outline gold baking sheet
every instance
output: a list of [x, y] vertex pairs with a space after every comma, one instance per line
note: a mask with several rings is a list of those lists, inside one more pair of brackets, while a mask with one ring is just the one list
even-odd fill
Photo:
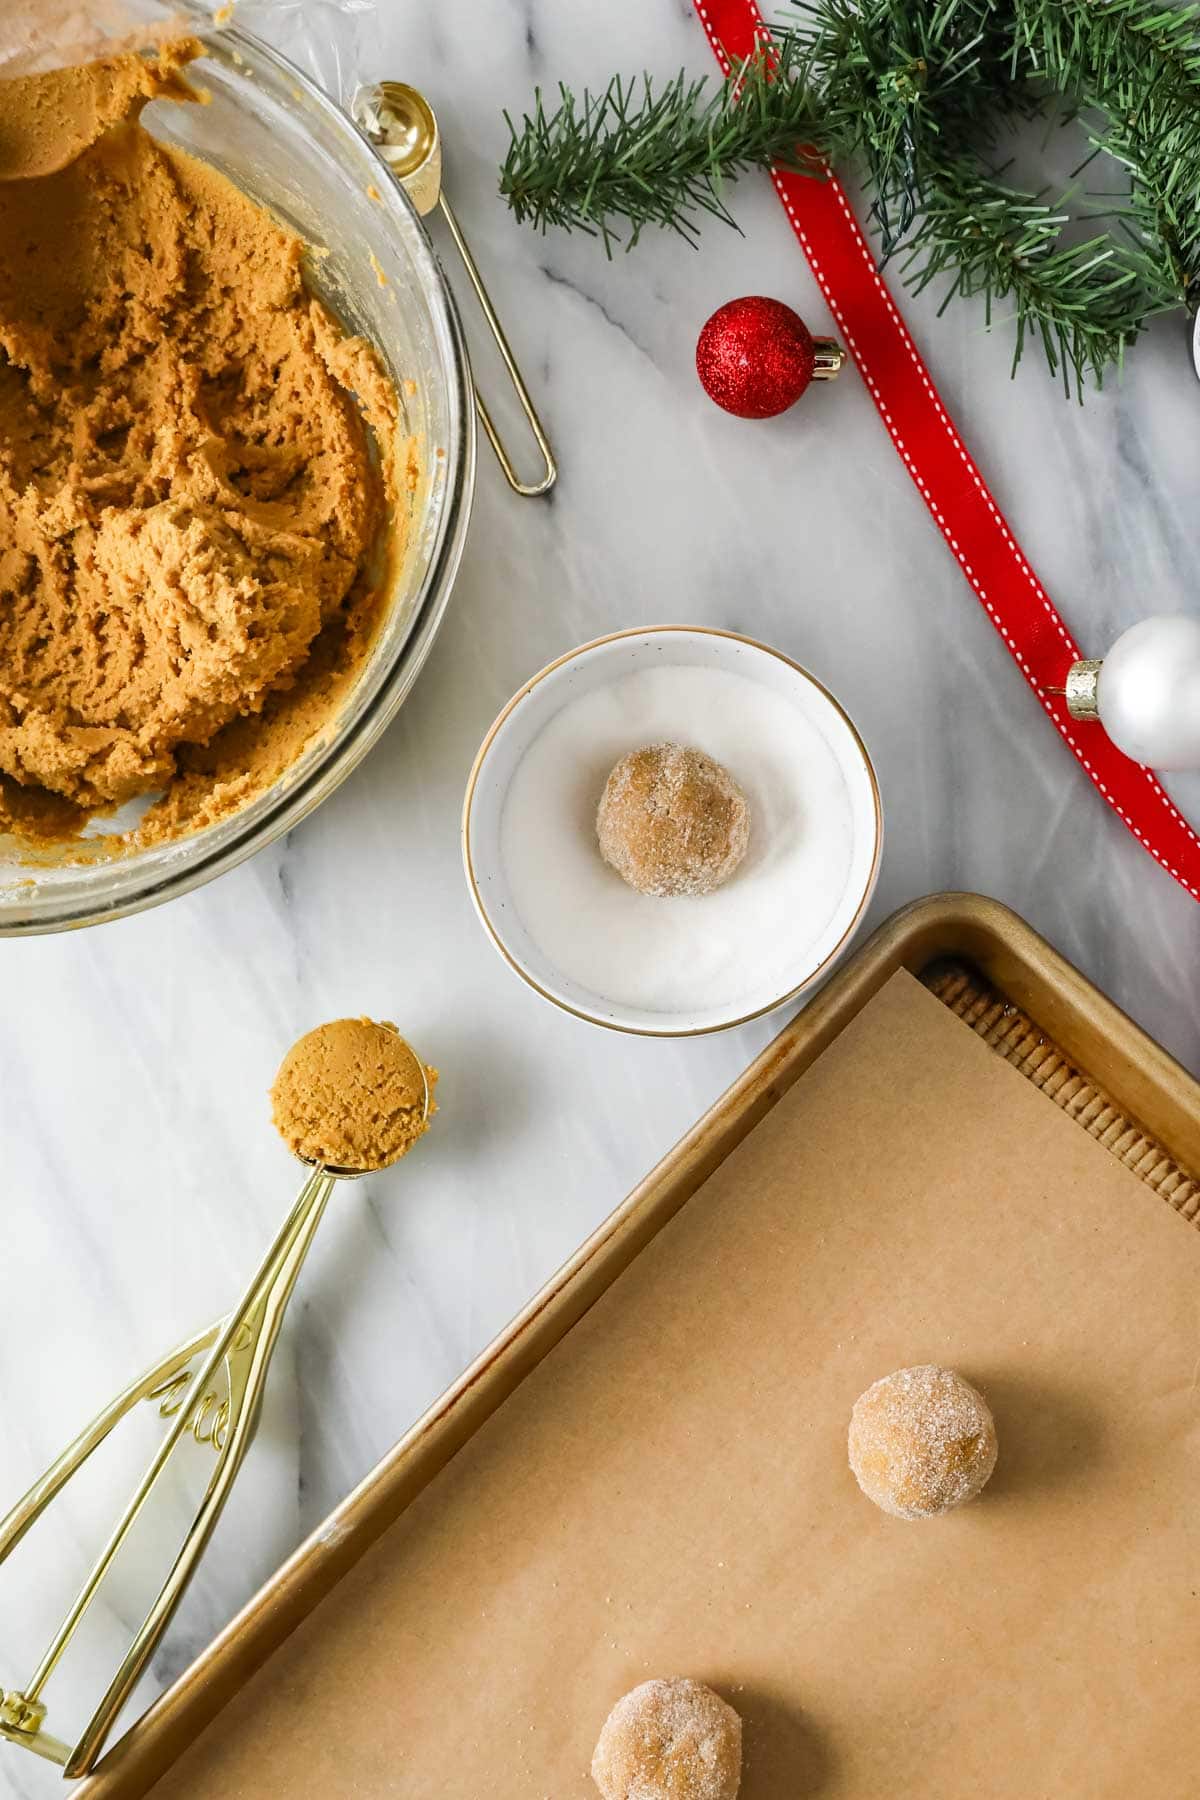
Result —
[[[976, 901], [940, 901], [888, 928], [783, 1037], [449, 1400], [341, 1511], [341, 1536], [306, 1550], [80, 1791], [93, 1800], [145, 1792], [157, 1768], [160, 1800], [295, 1792], [584, 1800], [591, 1745], [611, 1701], [647, 1673], [691, 1672], [721, 1687], [747, 1719], [745, 1800], [806, 1794], [870, 1796], [1191, 1796], [1196, 1756], [1177, 1682], [1200, 1646], [1195, 1509], [1200, 1241], [1185, 1217], [1196, 1196], [1184, 1150], [1199, 1143], [1195, 1085], [1008, 914]], [[1002, 1446], [998, 1473], [979, 1504], [928, 1525], [887, 1520], [860, 1497], [844, 1465], [845, 1418], [858, 1391], [887, 1368], [923, 1359], [955, 1363], [993, 1399]], [[898, 969], [918, 966], [941, 998]]]

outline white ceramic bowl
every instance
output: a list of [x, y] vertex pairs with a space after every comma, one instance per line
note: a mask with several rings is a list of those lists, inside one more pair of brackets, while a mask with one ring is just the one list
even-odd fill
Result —
[[[588, 644], [555, 661], [530, 680], [505, 707], [483, 741], [468, 782], [463, 815], [463, 853], [469, 889], [482, 924], [505, 961], [540, 995], [563, 1009], [594, 1024], [638, 1034], [669, 1037], [690, 1036], [730, 1028], [790, 1002], [832, 967], [849, 943], [864, 914], [877, 879], [882, 847], [882, 816], [878, 784], [864, 744], [844, 710], [819, 682], [783, 654], [736, 634], [709, 629], [669, 626], [614, 634]], [[595, 990], [564, 971], [524, 924], [513, 893], [512, 862], [521, 852], [521, 838], [505, 843], [505, 807], [515, 778], [528, 752], [566, 704], [655, 665], [721, 671], [750, 679], [799, 710], [824, 741], [840, 773], [845, 795], [842, 828], [850, 830], [846, 881], [827, 918], [817, 923], [809, 940], [788, 946], [786, 979], [780, 980], [778, 957], [756, 968], [756, 943], [746, 942], [744, 989], [737, 1002], [665, 1007], [642, 1006]], [[639, 737], [633, 720], [627, 747], [675, 733], [661, 731]], [[652, 902], [630, 895], [635, 906], [706, 905], [706, 901]]]

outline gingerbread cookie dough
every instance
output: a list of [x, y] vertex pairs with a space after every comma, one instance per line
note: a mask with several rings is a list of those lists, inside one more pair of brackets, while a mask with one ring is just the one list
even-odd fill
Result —
[[685, 1678], [648, 1680], [624, 1696], [612, 1710], [602, 1730], [592, 1761], [592, 1777], [604, 1800], [736, 1800], [740, 1785], [742, 1758], [742, 1725], [738, 1714], [704, 1683]]
[[603, 859], [632, 887], [644, 894], [660, 897], [710, 894], [730, 878], [744, 858], [749, 840], [749, 809], [743, 792], [727, 770], [697, 748], [666, 743], [647, 746], [624, 755], [609, 774], [597, 811], [597, 838]]
[[896, 1371], [876, 1382], [859, 1397], [853, 1409], [848, 1436], [849, 1464], [863, 1492], [885, 1512], [904, 1519], [926, 1518], [948, 1512], [976, 1498], [993, 1472], [997, 1458], [997, 1437], [991, 1411], [979, 1391], [954, 1370], [932, 1365], [921, 1365]]
[[0, 826], [68, 814], [76, 825], [142, 794], [158, 795], [138, 835], [149, 842], [222, 817], [283, 772], [346, 693], [369, 646], [378, 605], [371, 570], [390, 508], [398, 401], [369, 344], [348, 336], [305, 287], [302, 242], [208, 165], [153, 138], [137, 120], [148, 98], [190, 95], [179, 69], [198, 46], [187, 45], [3, 83], [0, 134], [0, 816]]
[[308, 1033], [291, 1048], [280, 1068], [271, 1092], [274, 1123], [291, 1151], [305, 1161], [358, 1172], [380, 1170], [401, 1158], [427, 1129], [438, 1072], [422, 1065], [393, 1025], [364, 1019], [335, 1020]]

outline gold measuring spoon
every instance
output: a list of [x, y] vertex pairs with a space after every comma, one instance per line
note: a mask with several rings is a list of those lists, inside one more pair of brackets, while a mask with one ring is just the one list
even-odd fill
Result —
[[[174, 1612], [215, 1526], [257, 1426], [266, 1376], [287, 1304], [331, 1193], [338, 1181], [357, 1179], [399, 1160], [427, 1127], [432, 1112], [434, 1071], [427, 1070], [393, 1026], [374, 1026], [368, 1021], [339, 1021], [302, 1038], [282, 1065], [275, 1092], [299, 1052], [323, 1034], [350, 1027], [391, 1035], [396, 1045], [395, 1073], [404, 1057], [413, 1104], [406, 1118], [380, 1086], [393, 1135], [383, 1154], [357, 1166], [316, 1161], [291, 1211], [233, 1311], [167, 1355], [115, 1397], [0, 1522], [0, 1563], [4, 1562], [63, 1487], [126, 1414], [142, 1400], [158, 1401], [160, 1414], [173, 1421], [32, 1677], [19, 1690], [0, 1690], [0, 1737], [61, 1765], [69, 1778], [87, 1773]], [[172, 1566], [118, 1670], [78, 1741], [72, 1746], [45, 1732], [46, 1707], [42, 1694], [176, 1446], [189, 1431], [198, 1443], [211, 1446], [217, 1458], [196, 1514]], [[336, 1089], [329, 1077], [341, 1073], [337, 1058], [327, 1059], [319, 1101], [336, 1104]], [[350, 1141], [336, 1129], [330, 1141]], [[198, 1355], [204, 1357], [193, 1375], [191, 1365]]]
[[557, 480], [557, 467], [551, 446], [482, 279], [478, 266], [443, 190], [441, 137], [435, 114], [424, 96], [406, 83], [388, 81], [358, 89], [351, 106], [353, 118], [389, 166], [423, 218], [439, 207], [464, 265], [485, 318], [543, 458], [545, 474], [535, 483], [522, 483], [476, 386], [475, 396], [478, 415], [510, 487], [521, 497], [535, 497], [547, 493]]

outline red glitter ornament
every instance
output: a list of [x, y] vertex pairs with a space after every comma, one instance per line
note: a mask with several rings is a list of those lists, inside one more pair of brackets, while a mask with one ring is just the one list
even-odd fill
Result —
[[845, 361], [845, 353], [832, 339], [814, 338], [798, 315], [782, 302], [765, 296], [747, 296], [727, 302], [712, 315], [702, 329], [697, 343], [696, 362], [699, 378], [710, 398], [723, 409], [742, 418], [768, 418], [791, 408], [813, 379], [832, 379]]

